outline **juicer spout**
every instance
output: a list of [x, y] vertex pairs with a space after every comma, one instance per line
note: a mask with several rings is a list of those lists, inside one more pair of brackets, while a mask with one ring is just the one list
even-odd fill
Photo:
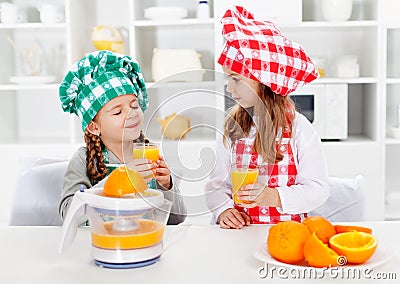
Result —
[[89, 201], [85, 200], [85, 195], [80, 192], [76, 192], [73, 198], [63, 223], [62, 230], [62, 236], [59, 248], [59, 253], [62, 253], [66, 248], [70, 246], [75, 239], [78, 227], [85, 221], [86, 215], [86, 206]]

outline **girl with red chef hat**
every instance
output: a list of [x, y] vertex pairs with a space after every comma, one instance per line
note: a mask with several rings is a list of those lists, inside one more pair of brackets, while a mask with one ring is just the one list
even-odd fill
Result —
[[[303, 115], [295, 111], [295, 106], [288, 94], [317, 78], [318, 74], [312, 61], [300, 45], [286, 38], [274, 24], [268, 21], [258, 21], [245, 8], [236, 6], [226, 11], [222, 19], [222, 30], [226, 43], [218, 61], [228, 78], [227, 90], [237, 103], [228, 113], [224, 127], [224, 136], [217, 139], [217, 158], [215, 167], [205, 187], [207, 204], [214, 217], [214, 221], [224, 228], [241, 228], [252, 223], [271, 224], [287, 220], [303, 221], [308, 212], [323, 204], [329, 196], [327, 166], [322, 144], [313, 126]], [[238, 192], [238, 198], [246, 202], [235, 204], [232, 198], [232, 186], [230, 170], [232, 163], [242, 166], [258, 168], [258, 179], [256, 183], [243, 186]]]

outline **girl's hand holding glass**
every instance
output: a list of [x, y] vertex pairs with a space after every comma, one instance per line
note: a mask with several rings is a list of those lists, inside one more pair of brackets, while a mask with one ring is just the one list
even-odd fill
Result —
[[149, 182], [156, 173], [157, 165], [158, 164], [148, 159], [135, 159], [133, 160], [127, 164], [127, 167], [132, 169], [138, 172], [145, 178], [146, 182]]
[[274, 188], [268, 187], [260, 183], [253, 183], [255, 184], [250, 184], [242, 186], [240, 190], [239, 190], [237, 194], [238, 198], [245, 201], [240, 206], [250, 208], [257, 206], [281, 207], [281, 203], [278, 191]]
[[237, 164], [232, 164], [231, 167], [232, 190], [232, 194], [233, 198], [235, 204], [240, 204], [244, 201], [238, 197], [237, 192], [241, 189], [243, 185], [252, 184], [256, 182], [257, 181], [258, 173], [258, 168], [256, 167], [251, 167], [251, 168], [245, 165]]
[[[133, 143], [133, 157], [135, 160], [138, 159], [147, 159], [153, 162], [156, 166], [157, 167], [158, 165], [157, 160], [158, 162], [159, 156], [159, 148], [157, 144], [153, 143], [150, 143], [140, 142], [138, 143]], [[154, 173], [151, 177], [151, 178], [155, 179], [155, 177]]]
[[162, 156], [159, 156], [158, 161], [157, 159], [157, 165], [155, 173], [156, 175], [156, 180], [157, 180], [159, 184], [161, 184], [164, 188], [169, 189], [171, 188], [171, 175], [170, 171], [167, 166]]

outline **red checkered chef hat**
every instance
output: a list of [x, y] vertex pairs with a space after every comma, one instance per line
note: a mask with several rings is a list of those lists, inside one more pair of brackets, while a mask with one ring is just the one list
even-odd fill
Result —
[[272, 22], [255, 20], [253, 15], [243, 7], [236, 6], [227, 10], [221, 20], [223, 26], [222, 31], [223, 35], [226, 40], [226, 44], [219, 58], [218, 63], [227, 68], [246, 77], [257, 81], [269, 87], [274, 93], [285, 96], [302, 86], [314, 80], [319, 76], [315, 66], [302, 47], [297, 43], [286, 38]]

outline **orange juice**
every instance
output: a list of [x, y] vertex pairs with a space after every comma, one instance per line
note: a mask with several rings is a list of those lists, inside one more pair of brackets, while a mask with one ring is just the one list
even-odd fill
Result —
[[[135, 143], [134, 142], [133, 149], [133, 158], [136, 159], [148, 159], [154, 162], [158, 161], [159, 155], [159, 149], [155, 144]], [[155, 178], [154, 174], [149, 175], [151, 176], [145, 177], [146, 178]]]
[[232, 189], [234, 202], [237, 204], [244, 202], [246, 202], [237, 198], [237, 191], [241, 189], [241, 187], [248, 184], [252, 184], [256, 182], [258, 175], [258, 169], [253, 169], [245, 167], [243, 168], [233, 168], [231, 172], [232, 180]]
[[151, 220], [146, 220], [142, 219], [144, 220], [139, 220], [140, 226], [138, 229], [131, 231], [114, 231], [113, 228], [114, 223], [113, 221], [105, 223], [105, 228], [108, 234], [97, 234], [94, 232], [91, 233], [92, 237], [92, 244], [97, 247], [107, 249], [133, 249], [146, 247], [154, 245], [162, 241], [165, 225], [161, 223]]
[[133, 155], [134, 159], [138, 159], [143, 158], [153, 160], [151, 161], [156, 162], [158, 160], [159, 154], [159, 149], [157, 146], [153, 145], [145, 145], [147, 146], [135, 147], [133, 149]]

